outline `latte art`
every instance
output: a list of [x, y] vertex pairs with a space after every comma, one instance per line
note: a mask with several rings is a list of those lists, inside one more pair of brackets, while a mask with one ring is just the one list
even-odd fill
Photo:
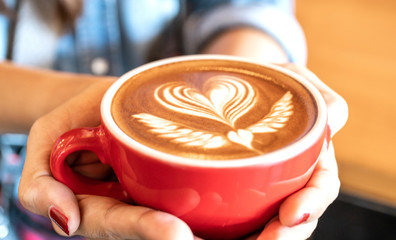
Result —
[[150, 132], [154, 133], [158, 137], [167, 138], [171, 141], [186, 146], [191, 146], [204, 148], [219, 148], [227, 144], [234, 143], [239, 144], [255, 152], [262, 152], [258, 149], [255, 149], [252, 145], [254, 137], [254, 133], [260, 133], [275, 132], [279, 129], [285, 126], [290, 116], [293, 114], [292, 95], [289, 91], [278, 101], [274, 105], [269, 113], [261, 120], [245, 129], [239, 129], [235, 128], [235, 122], [241, 117], [252, 109], [257, 102], [255, 89], [248, 82], [236, 77], [224, 75], [217, 75], [206, 80], [201, 91], [187, 86], [182, 82], [174, 82], [163, 84], [156, 89], [154, 95], [154, 99], [167, 109], [183, 114], [210, 119], [227, 125], [234, 129], [223, 135], [219, 133], [206, 131], [201, 129], [197, 129], [147, 113], [135, 114], [131, 116], [148, 127]]
[[159, 151], [189, 158], [212, 160], [227, 160], [245, 158], [267, 153], [289, 145], [303, 136], [312, 126], [316, 118], [315, 104], [311, 95], [302, 85], [290, 77], [276, 71], [252, 64], [219, 60], [197, 60], [193, 61], [178, 62], [147, 70], [135, 75], [125, 82], [114, 96], [111, 109], [113, 118], [121, 130], [132, 139], [151, 148]]

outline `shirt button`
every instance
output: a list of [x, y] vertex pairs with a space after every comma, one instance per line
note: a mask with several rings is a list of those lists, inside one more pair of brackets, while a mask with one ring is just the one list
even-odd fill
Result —
[[96, 75], [104, 75], [108, 74], [109, 70], [109, 63], [107, 59], [100, 57], [96, 57], [98, 58], [94, 58], [91, 63], [91, 72]]

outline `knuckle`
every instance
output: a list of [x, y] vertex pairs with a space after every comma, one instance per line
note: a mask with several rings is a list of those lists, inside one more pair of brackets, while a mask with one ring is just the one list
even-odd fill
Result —
[[30, 211], [34, 211], [35, 210], [34, 203], [34, 197], [33, 189], [29, 187], [29, 188], [20, 187], [18, 191], [18, 199], [22, 206], [28, 210]]
[[38, 131], [41, 131], [42, 127], [46, 126], [45, 125], [45, 117], [41, 117], [37, 119], [32, 125], [30, 131], [30, 133], [34, 133]]

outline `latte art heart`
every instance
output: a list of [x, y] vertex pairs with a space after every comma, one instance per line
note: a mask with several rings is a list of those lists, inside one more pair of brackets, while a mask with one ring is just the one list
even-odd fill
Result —
[[236, 121], [253, 107], [256, 102], [256, 93], [251, 85], [244, 81], [235, 77], [223, 75], [219, 75], [210, 78], [205, 82], [202, 88], [202, 91], [187, 86], [181, 82], [173, 82], [165, 84], [156, 89], [155, 94], [155, 99], [166, 108], [177, 112], [206, 118], [225, 123], [233, 128]]

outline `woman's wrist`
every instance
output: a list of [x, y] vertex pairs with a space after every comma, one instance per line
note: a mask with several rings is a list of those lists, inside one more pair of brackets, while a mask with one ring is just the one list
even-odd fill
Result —
[[250, 59], [264, 62], [279, 63], [285, 63], [289, 61], [287, 54], [278, 42], [273, 38], [264, 32], [260, 30], [249, 27], [242, 27], [238, 28], [235, 28], [225, 31], [211, 41], [203, 49], [202, 53], [221, 54], [231, 55], [249, 58]]

